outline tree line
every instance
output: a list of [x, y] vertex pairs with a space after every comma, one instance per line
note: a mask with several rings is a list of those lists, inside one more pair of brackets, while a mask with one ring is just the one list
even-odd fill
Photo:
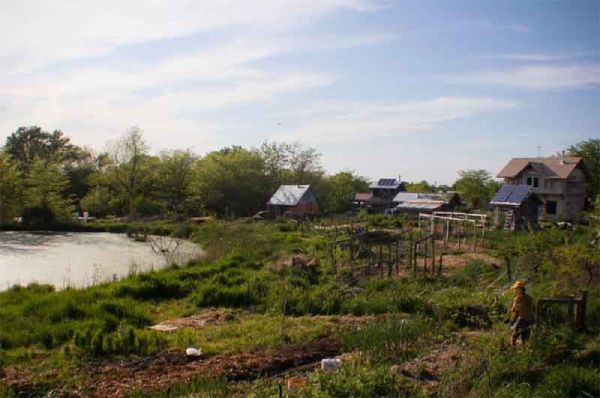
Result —
[[[105, 151], [98, 153], [88, 148], [77, 146], [61, 131], [48, 132], [37, 126], [19, 128], [8, 136], [0, 152], [0, 224], [10, 223], [19, 216], [25, 224], [47, 224], [70, 221], [76, 212], [89, 211], [93, 216], [141, 217], [158, 215], [180, 217], [210, 214], [220, 216], [248, 216], [263, 208], [270, 195], [282, 184], [311, 184], [317, 192], [322, 210], [327, 213], [338, 213], [351, 210], [354, 192], [367, 191], [369, 180], [349, 170], [330, 175], [322, 168], [320, 152], [299, 143], [285, 143], [266, 141], [258, 148], [228, 147], [200, 156], [189, 150], [163, 151], [153, 156], [141, 130], [136, 127], [131, 128], [118, 139], [107, 144]], [[427, 192], [456, 190], [471, 208], [483, 208], [500, 185], [484, 170], [462, 170], [453, 186], [433, 186], [425, 181], [406, 185], [413, 192]], [[600, 161], [600, 140], [589, 140], [569, 148], [571, 154], [594, 155], [595, 179], [591, 181], [597, 192]]]

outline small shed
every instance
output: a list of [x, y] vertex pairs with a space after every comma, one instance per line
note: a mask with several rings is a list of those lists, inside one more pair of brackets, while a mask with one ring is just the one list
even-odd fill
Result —
[[400, 192], [394, 197], [393, 201], [396, 205], [395, 210], [396, 213], [432, 213], [435, 211], [454, 211], [456, 207], [460, 204], [460, 199], [457, 193], [453, 192], [439, 193], [422, 193]]
[[531, 185], [520, 184], [516, 185], [510, 184], [504, 184], [501, 188], [494, 196], [489, 204], [494, 211], [494, 217], [497, 226], [500, 222], [501, 213], [504, 217], [504, 229], [511, 230], [524, 229], [529, 225], [538, 225], [539, 208], [543, 205], [543, 201], [534, 193]]
[[319, 208], [316, 196], [310, 185], [281, 185], [267, 203], [267, 208], [276, 218], [285, 214], [301, 217], [310, 216], [319, 214]]

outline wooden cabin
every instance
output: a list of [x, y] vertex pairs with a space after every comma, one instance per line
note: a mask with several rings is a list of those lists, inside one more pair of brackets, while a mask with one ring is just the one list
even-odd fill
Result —
[[303, 217], [312, 216], [319, 214], [319, 207], [316, 194], [313, 191], [310, 185], [281, 185], [267, 203], [267, 209], [274, 217], [287, 216]]
[[522, 184], [516, 185], [510, 184], [506, 184], [496, 193], [489, 204], [494, 211], [494, 218], [497, 226], [501, 221], [502, 217], [504, 221], [504, 229], [511, 230], [525, 229], [530, 225], [535, 227], [538, 223], [540, 209], [543, 208], [544, 202], [539, 198], [530, 185]]

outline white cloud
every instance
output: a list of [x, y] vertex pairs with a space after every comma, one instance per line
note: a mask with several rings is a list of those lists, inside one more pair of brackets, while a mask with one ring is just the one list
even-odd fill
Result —
[[485, 84], [500, 85], [520, 88], [540, 90], [547, 90], [573, 88], [582, 88], [600, 85], [600, 64], [586, 64], [584, 65], [529, 65], [503, 70], [491, 70], [474, 73], [467, 76], [463, 76], [451, 78], [451, 80], [466, 83]]
[[[155, 148], [195, 145], [203, 150], [217, 142], [218, 138], [207, 138], [227, 126], [229, 122], [208, 122], [199, 116], [207, 112], [270, 99], [279, 95], [333, 84], [336, 79], [328, 73], [312, 70], [272, 70], [256, 62], [291, 52], [326, 51], [334, 49], [383, 43], [391, 37], [375, 33], [347, 35], [302, 35], [298, 30], [338, 10], [368, 11], [372, 9], [371, 0], [263, 0], [254, 2], [225, 0], [186, 1], [182, 0], [66, 1], [28, 1], [7, 3], [0, 14], [0, 104], [0, 130], [6, 134], [21, 125], [38, 124], [48, 129], [61, 128], [79, 144], [101, 147], [107, 139], [134, 124], [140, 125]], [[202, 46], [174, 53], [157, 61], [127, 65], [121, 62], [93, 63], [93, 55], [115, 60], [114, 50], [143, 43], [161, 46], [157, 40], [184, 37], [201, 32], [218, 34], [225, 30], [227, 38], [204, 42]], [[71, 62], [83, 58], [86, 62]], [[166, 144], [165, 133], [170, 137]]]
[[304, 115], [310, 114], [310, 122], [292, 130], [288, 134], [276, 138], [283, 140], [298, 140], [306, 142], [321, 144], [352, 144], [370, 141], [376, 138], [396, 136], [428, 130], [449, 121], [465, 118], [485, 112], [508, 109], [517, 105], [513, 101], [488, 98], [449, 97], [439, 97], [434, 99], [415, 101], [385, 103], [381, 102], [351, 102], [341, 101], [316, 103], [310, 108], [304, 111]]
[[312, 21], [338, 9], [364, 11], [373, 8], [370, 0], [264, 0], [256, 1], [234, 0], [106, 0], [102, 1], [90, 0], [23, 0], [3, 3], [0, 15], [0, 61], [4, 69], [14, 71], [35, 68], [54, 61], [105, 54], [118, 47], [155, 40], [181, 37], [196, 33], [239, 27], [257, 30], [282, 31]]

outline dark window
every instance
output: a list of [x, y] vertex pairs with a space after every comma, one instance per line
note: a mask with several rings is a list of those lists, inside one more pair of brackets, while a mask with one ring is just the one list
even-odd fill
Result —
[[546, 204], [546, 210], [547, 214], [556, 215], [557, 205], [556, 201], [547, 201]]
[[539, 187], [539, 178], [537, 177], [527, 177], [527, 185], [533, 186], [535, 188]]

